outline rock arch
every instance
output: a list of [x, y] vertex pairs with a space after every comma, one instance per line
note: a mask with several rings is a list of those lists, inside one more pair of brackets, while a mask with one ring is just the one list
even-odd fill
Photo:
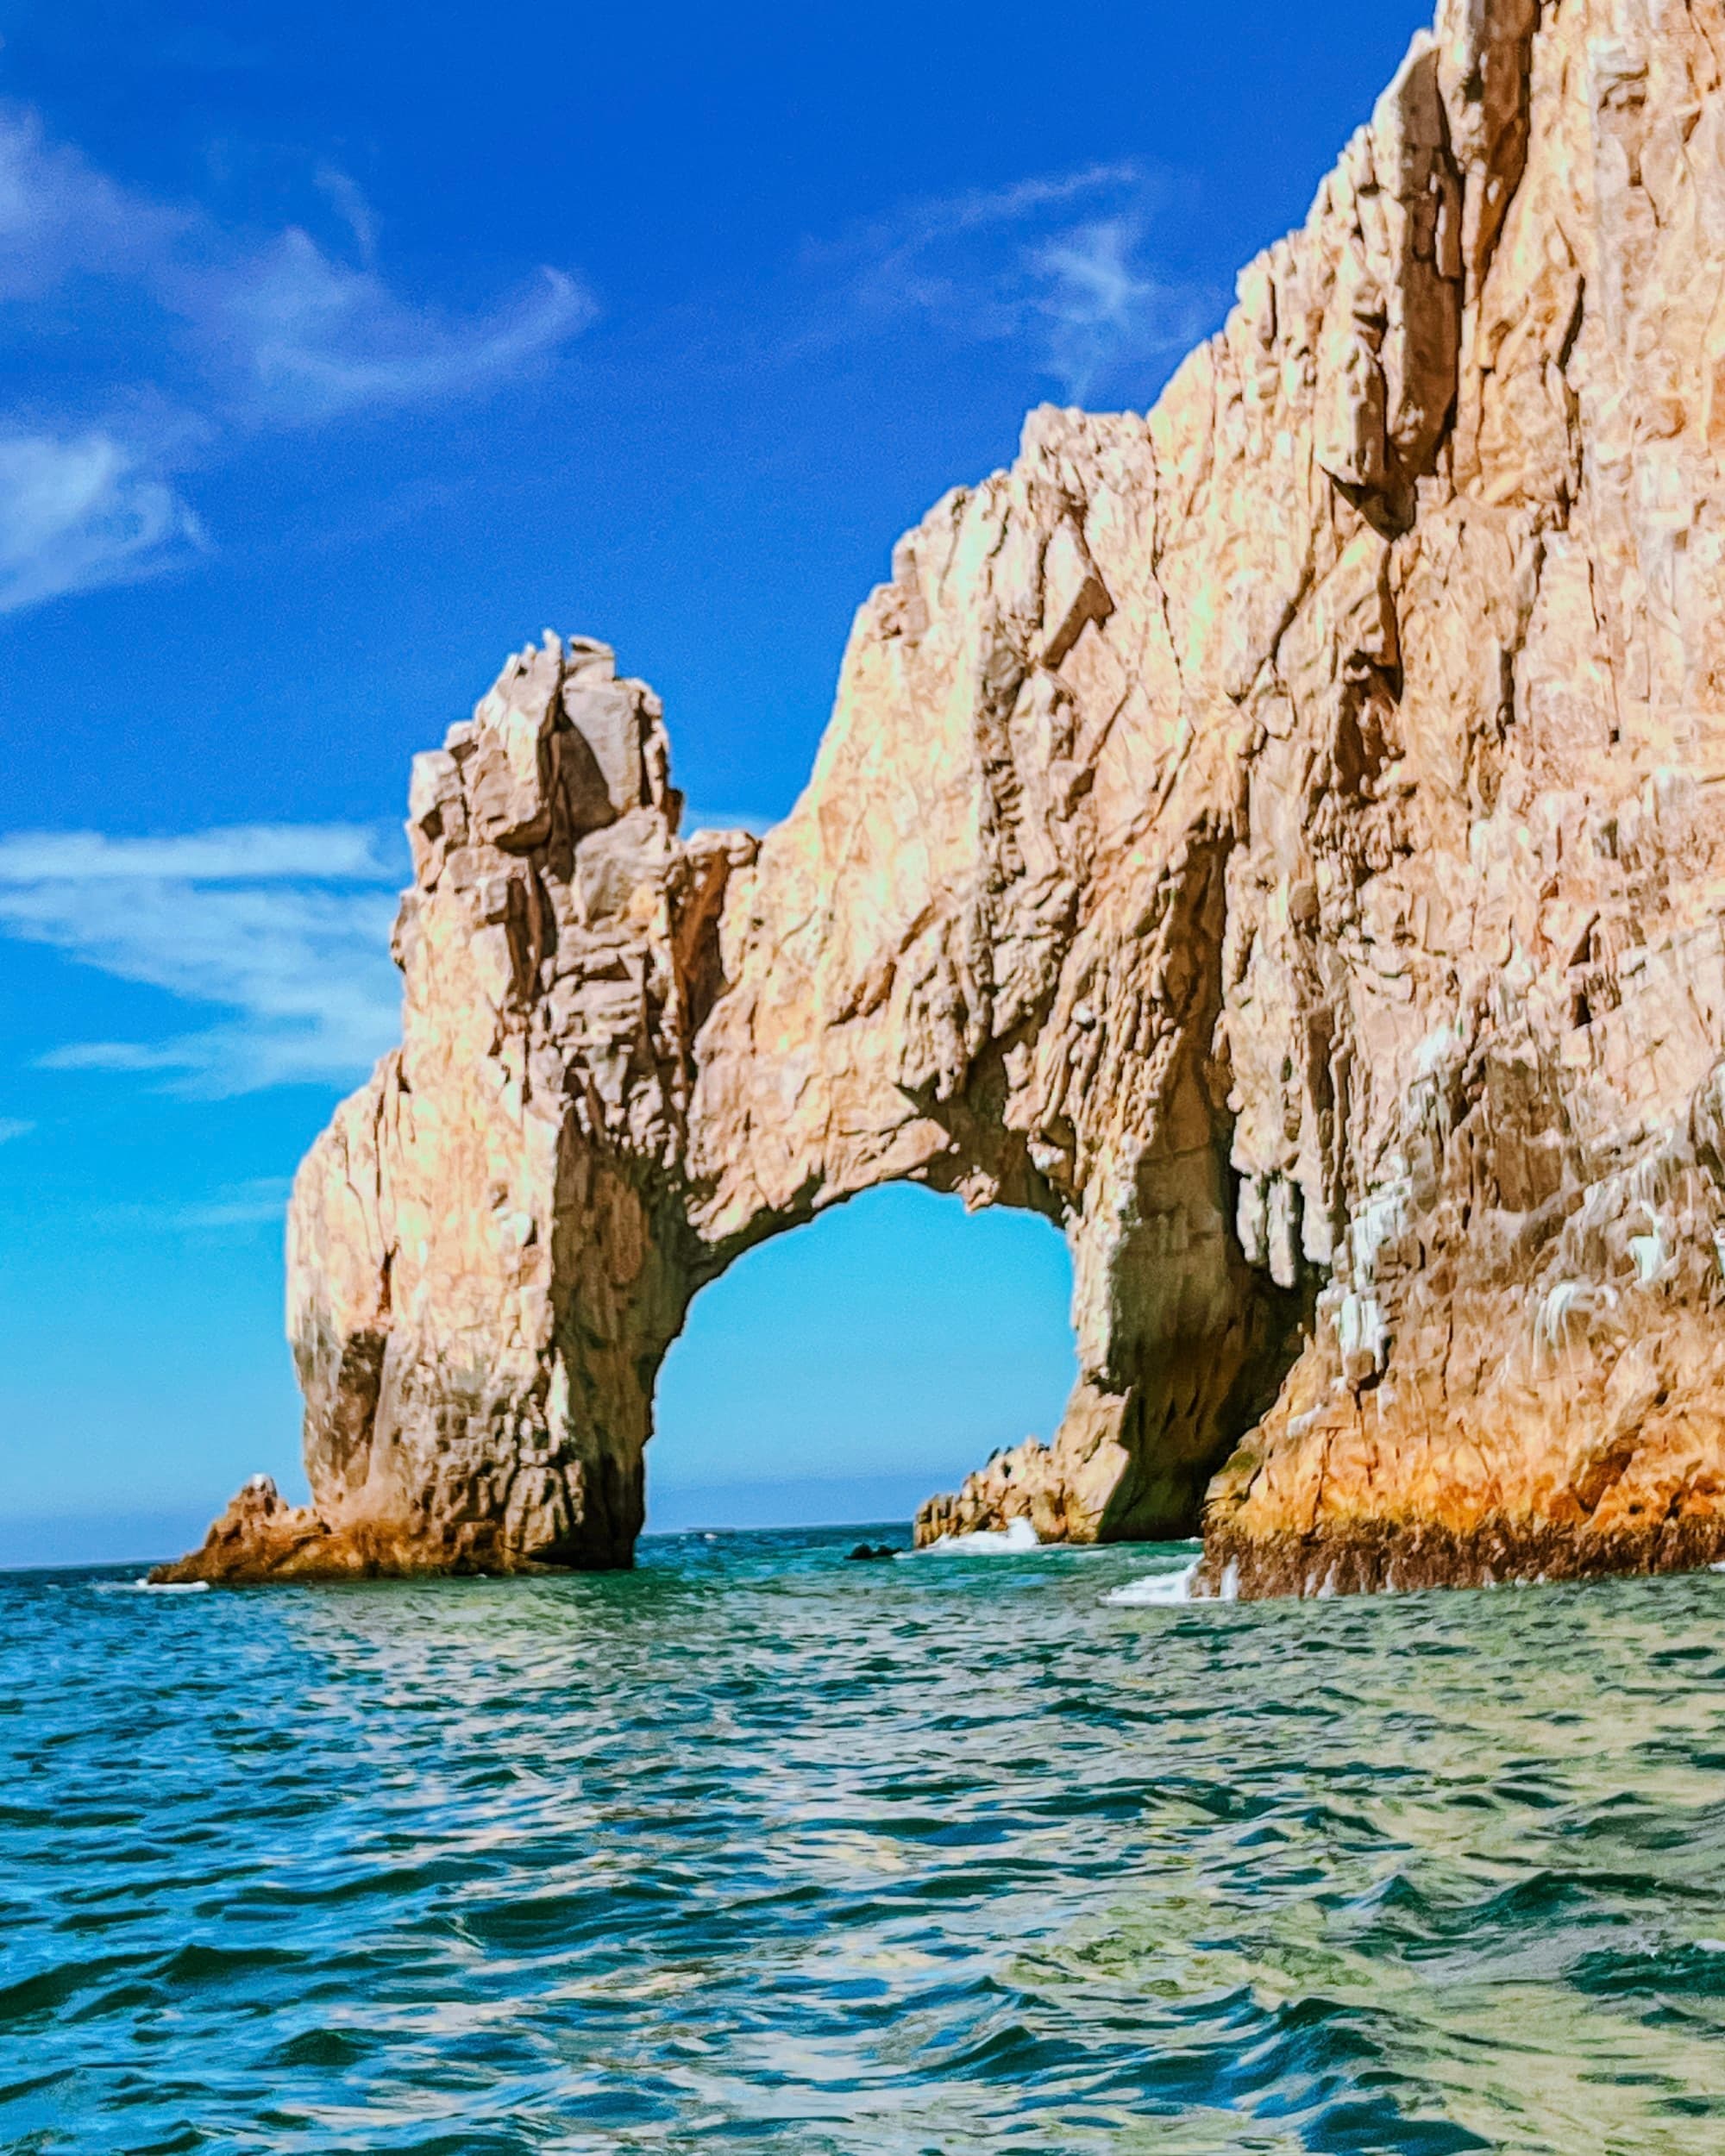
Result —
[[870, 1184], [902, 1177], [1048, 1213], [1071, 1242], [1081, 1380], [1053, 1447], [935, 1504], [929, 1526], [1030, 1507], [1048, 1532], [1123, 1537], [1189, 1527], [1208, 1490], [1206, 1576], [1253, 1592], [1684, 1564], [1725, 1551], [1725, 33], [1716, 11], [1635, 0], [1448, 0], [1320, 188], [1306, 223], [1243, 273], [1237, 306], [1145, 416], [1036, 411], [1011, 468], [947, 496], [894, 553], [892, 578], [860, 610], [810, 787], [769, 837], [679, 833], [659, 705], [596, 643], [547, 636], [414, 773], [403, 1044], [317, 1144], [298, 1179], [290, 1229], [291, 1329], [306, 1395], [310, 1512], [248, 1492], [189, 1567], [211, 1573], [625, 1561], [637, 1528], [653, 1373], [694, 1288], [753, 1242]]
[[[404, 1041], [312, 1150], [297, 1182], [290, 1230], [291, 1329], [304, 1391], [315, 1515], [278, 1514], [303, 1566], [391, 1568], [626, 1564], [641, 1524], [643, 1457], [657, 1369], [696, 1292], [746, 1249], [854, 1194], [896, 1179], [1043, 1213], [1072, 1243], [1082, 1379], [1053, 1447], [1015, 1460], [1009, 1508], [1030, 1507], [1043, 1532], [1082, 1537], [1189, 1532], [1210, 1470], [1287, 1362], [1295, 1296], [1250, 1271], [1235, 1238], [1227, 1072], [1216, 1058], [1228, 839], [1201, 783], [1173, 804], [1185, 843], [1095, 876], [1099, 817], [1143, 822], [1129, 759], [1081, 786], [1067, 749], [1078, 704], [1061, 669], [1114, 611], [1065, 494], [1033, 470], [950, 499], [900, 553], [897, 578], [859, 616], [821, 764], [794, 814], [763, 841], [730, 833], [681, 840], [659, 701], [593, 641], [553, 636], [513, 658], [473, 717], [415, 766], [411, 827], [417, 872], [395, 937], [405, 984]], [[957, 1525], [1000, 1509], [1000, 1466], [930, 1515]], [[1040, 415], [1038, 463], [1088, 449], [1088, 421]]]

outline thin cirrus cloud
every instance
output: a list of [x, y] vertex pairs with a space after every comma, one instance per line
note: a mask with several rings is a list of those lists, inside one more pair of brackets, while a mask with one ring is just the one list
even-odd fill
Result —
[[292, 1186], [287, 1178], [267, 1176], [223, 1187], [211, 1196], [172, 1208], [168, 1225], [190, 1232], [219, 1232], [279, 1221], [285, 1217]]
[[906, 204], [891, 216], [858, 226], [834, 244], [808, 248], [805, 265], [822, 283], [837, 280], [821, 308], [822, 325], [809, 342], [830, 342], [916, 317], [958, 342], [1019, 342], [1032, 353], [1040, 372], [1079, 399], [1140, 373], [1145, 364], [1185, 348], [1204, 332], [1216, 312], [1217, 296], [1203, 286], [1161, 275], [1147, 253], [1149, 229], [1166, 185], [1136, 162], [1097, 165]]
[[273, 1175], [221, 1185], [208, 1194], [184, 1200], [157, 1199], [120, 1199], [92, 1207], [85, 1217], [91, 1225], [124, 1232], [142, 1229], [155, 1236], [165, 1232], [225, 1238], [263, 1226], [276, 1226], [284, 1221], [292, 1189], [291, 1178]]
[[61, 439], [41, 433], [0, 434], [0, 613], [18, 611], [64, 594], [153, 575], [204, 543], [202, 528], [193, 512], [165, 480], [141, 467], [137, 455], [104, 431], [95, 429]]
[[75, 147], [52, 141], [39, 115], [28, 107], [0, 103], [0, 301], [15, 302], [44, 298], [76, 275], [137, 276], [165, 259], [198, 222], [196, 217], [126, 190], [91, 166]]
[[1125, 367], [1183, 351], [1205, 333], [1215, 309], [1213, 296], [1199, 288], [1162, 279], [1141, 259], [1145, 221], [1138, 215], [1127, 214], [1086, 222], [1029, 250], [1027, 267], [1037, 285], [1033, 307], [1046, 329], [1048, 370], [1081, 399]]
[[[161, 572], [206, 542], [183, 493], [177, 453], [191, 442], [205, 457], [269, 429], [313, 427], [361, 413], [455, 404], [546, 361], [596, 317], [596, 302], [576, 276], [548, 266], [524, 289], [478, 312], [454, 314], [405, 298], [379, 270], [377, 218], [352, 179], [325, 165], [308, 177], [357, 259], [348, 260], [297, 224], [273, 232], [235, 229], [200, 207], [162, 204], [97, 170], [75, 146], [55, 141], [33, 110], [0, 103], [0, 348], [28, 348], [32, 379], [52, 379], [57, 355], [68, 411], [60, 417], [0, 417], [0, 611], [17, 611], [68, 593]], [[98, 349], [121, 354], [110, 378], [72, 383], [77, 351], [55, 340], [65, 307], [99, 304], [108, 327]], [[143, 410], [159, 415], [154, 433], [123, 416]]]
[[173, 304], [189, 318], [213, 376], [227, 382], [231, 410], [251, 423], [304, 425], [360, 411], [445, 402], [516, 374], [592, 323], [598, 310], [584, 286], [563, 272], [544, 267], [531, 288], [480, 318], [450, 323], [404, 304], [374, 272], [333, 260], [304, 230], [295, 228], [244, 260], [172, 280]]
[[351, 235], [359, 260], [367, 271], [376, 266], [379, 235], [377, 220], [372, 206], [351, 176], [335, 166], [324, 162], [313, 173], [313, 184], [329, 204]]
[[41, 1058], [44, 1068], [157, 1074], [172, 1089], [213, 1098], [287, 1083], [346, 1084], [362, 1074], [399, 1033], [399, 984], [386, 949], [399, 869], [363, 826], [329, 824], [239, 827], [164, 838], [116, 838], [97, 833], [24, 833], [0, 838], [0, 934], [46, 945], [117, 978], [150, 987], [215, 1014], [214, 1024], [149, 1041], [86, 1041], [63, 1045]]

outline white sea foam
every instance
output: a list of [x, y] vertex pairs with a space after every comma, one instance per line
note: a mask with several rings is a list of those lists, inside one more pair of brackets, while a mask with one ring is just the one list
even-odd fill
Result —
[[135, 1581], [97, 1583], [94, 1591], [99, 1594], [138, 1593], [158, 1595], [190, 1595], [210, 1592], [210, 1583], [204, 1581], [174, 1583], [157, 1583], [144, 1579]]
[[1003, 1531], [981, 1530], [939, 1538], [913, 1555], [944, 1554], [975, 1556], [1023, 1554], [1043, 1547], [1031, 1521], [1019, 1517], [1010, 1521]]
[[1185, 1603], [1192, 1600], [1191, 1587], [1201, 1560], [1195, 1558], [1182, 1566], [1141, 1576], [1113, 1589], [1101, 1597], [1103, 1602], [1122, 1606], [1168, 1606]]

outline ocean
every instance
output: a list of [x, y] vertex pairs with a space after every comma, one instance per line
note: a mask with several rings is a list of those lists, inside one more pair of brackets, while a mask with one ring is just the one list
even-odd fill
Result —
[[984, 2152], [1445, 2155], [1466, 2149], [1695, 2156], [1725, 2147], [1725, 1576], [1290, 1604], [1197, 1605], [1178, 1599], [1190, 1548], [957, 1551], [855, 1564], [849, 1529], [649, 1539], [627, 1576], [201, 1592], [141, 1591], [137, 1570], [0, 1577], [0, 2146], [9, 2151], [462, 2155], [733, 2149], [781, 2156], [971, 2156]]

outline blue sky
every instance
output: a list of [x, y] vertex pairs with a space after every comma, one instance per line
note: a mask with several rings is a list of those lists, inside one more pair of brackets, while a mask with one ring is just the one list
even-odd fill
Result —
[[[280, 1330], [280, 1207], [298, 1153], [394, 1031], [387, 957], [407, 761], [482, 693], [505, 652], [549, 625], [604, 636], [664, 694], [680, 779], [702, 819], [768, 822], [788, 807], [812, 758], [850, 618], [903, 529], [943, 492], [1009, 459], [1025, 407], [1044, 399], [1143, 408], [1189, 344], [1220, 321], [1239, 265], [1294, 222], [1427, 13], [1401, 0], [1243, 1], [1226, 12], [1154, 3], [663, 6], [656, 10], [389, 0], [0, 0], [0, 1563], [154, 1553], [184, 1539], [246, 1472], [297, 1476], [296, 1401]], [[875, 1515], [1054, 1418], [1070, 1372], [1063, 1252], [1044, 1225], [888, 1192], [755, 1256], [704, 1296], [667, 1372], [651, 1489], [657, 1524]]]

